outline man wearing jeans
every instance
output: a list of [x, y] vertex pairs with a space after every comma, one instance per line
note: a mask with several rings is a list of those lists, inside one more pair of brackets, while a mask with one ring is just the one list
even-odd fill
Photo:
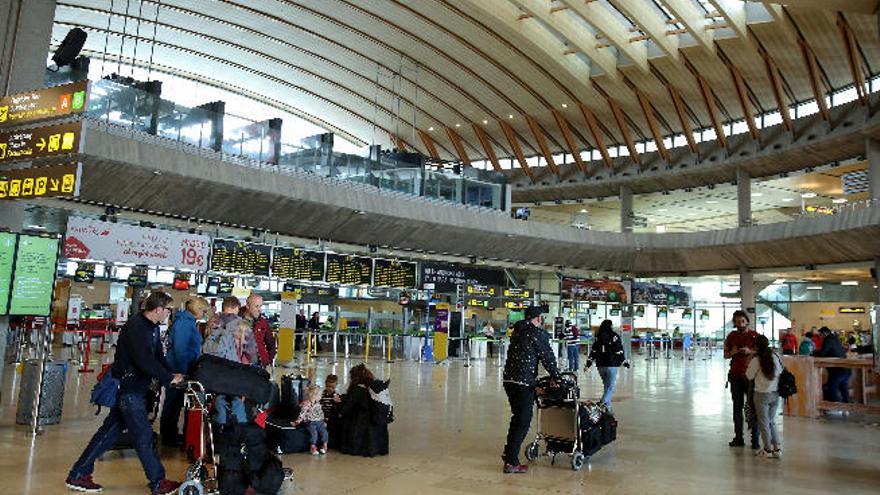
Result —
[[[748, 328], [750, 320], [747, 314], [741, 310], [734, 311], [732, 322], [735, 328], [727, 336], [724, 343], [724, 359], [731, 359], [728, 380], [732, 396], [733, 406], [733, 417], [735, 437], [728, 445], [732, 447], [740, 447], [745, 446], [743, 432], [743, 411], [749, 392], [749, 381], [746, 375], [749, 362], [755, 351], [755, 340], [758, 335], [755, 331]], [[753, 450], [760, 448], [759, 444], [757, 424], [751, 429], [751, 443]]]
[[557, 383], [560, 379], [555, 356], [551, 348], [548, 333], [543, 329], [542, 311], [540, 307], [532, 306], [525, 311], [525, 320], [518, 321], [510, 338], [510, 343], [503, 373], [503, 384], [511, 409], [512, 414], [503, 455], [504, 473], [524, 473], [528, 470], [527, 466], [519, 464], [519, 451], [530, 427], [536, 395], [535, 390], [539, 361]]
[[92, 480], [96, 460], [114, 445], [123, 429], [128, 429], [147, 478], [152, 495], [169, 495], [176, 492], [180, 483], [165, 479], [165, 471], [153, 447], [153, 430], [148, 418], [145, 401], [145, 395], [152, 379], [158, 379], [165, 387], [181, 383], [184, 379], [183, 374], [171, 374], [165, 361], [159, 336], [158, 324], [166, 322], [173, 309], [173, 300], [167, 293], [154, 291], [145, 301], [142, 312], [127, 322], [120, 334], [112, 373], [120, 382], [116, 403], [80, 457], [69, 472], [66, 484], [70, 490], [98, 494], [103, 488]]

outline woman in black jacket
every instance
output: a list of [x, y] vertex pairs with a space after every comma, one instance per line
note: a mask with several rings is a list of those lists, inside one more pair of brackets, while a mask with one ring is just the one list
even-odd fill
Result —
[[616, 388], [618, 369], [622, 364], [629, 369], [629, 364], [626, 360], [622, 343], [620, 336], [613, 329], [612, 320], [604, 320], [597, 331], [585, 368], [587, 372], [595, 361], [604, 386], [604, 392], [602, 400], [608, 410], [611, 410], [611, 400]]
[[359, 364], [350, 370], [348, 391], [343, 397], [340, 412], [342, 427], [341, 452], [345, 454], [371, 457], [379, 455], [387, 455], [389, 451], [389, 439], [387, 423], [379, 418], [374, 418], [372, 413], [370, 387], [374, 380], [374, 376], [364, 364]]

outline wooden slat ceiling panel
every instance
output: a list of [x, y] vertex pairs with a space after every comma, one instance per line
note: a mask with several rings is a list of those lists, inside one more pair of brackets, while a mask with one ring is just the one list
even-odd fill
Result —
[[[667, 58], [653, 58], [652, 63], [678, 92], [686, 105], [697, 117], [704, 126], [709, 124], [709, 116], [705, 107], [702, 103], [700, 92], [693, 76], [688, 70], [683, 70]], [[662, 110], [664, 116], [671, 123], [675, 123], [674, 128], [680, 131], [680, 125], [671, 99], [667, 96], [657, 101], [652, 100], [656, 107]], [[694, 129], [698, 126], [692, 122]], [[664, 93], [666, 88], [661, 88]]]
[[843, 41], [839, 30], [836, 24], [836, 13], [822, 10], [813, 10], [791, 9], [789, 11], [809, 44], [818, 57], [821, 67], [830, 79], [832, 86], [836, 89], [853, 83], [847, 63]]
[[812, 92], [798, 44], [774, 23], [752, 25], [751, 27], [756, 36], [774, 60], [788, 86], [799, 101], [813, 98]]
[[[707, 82], [709, 86], [723, 106], [733, 119], [742, 118], [742, 112], [734, 85], [727, 67], [715, 56], [708, 53], [703, 49], [697, 47], [685, 50], [688, 59]], [[725, 122], [727, 118], [719, 106], [719, 117]], [[704, 106], [701, 100], [697, 100]], [[705, 124], [709, 124], [708, 118]]]
[[[633, 71], [629, 77], [639, 90], [660, 113], [660, 117], [674, 128], [678, 128], [676, 114], [670, 98], [665, 86], [653, 74], [639, 73]], [[644, 132], [649, 134], [649, 130], [646, 123], [642, 128]], [[667, 134], [667, 130], [664, 125], [660, 124], [663, 134]], [[639, 110], [638, 115], [644, 122], [643, 112]]]
[[[764, 111], [776, 108], [776, 103], [774, 99], [770, 81], [767, 76], [763, 61], [758, 52], [744, 41], [737, 39], [717, 40], [719, 46], [739, 71], [745, 83], [758, 99]], [[757, 115], [760, 109], [753, 108], [753, 112]]]
[[871, 67], [872, 72], [880, 70], [880, 36], [878, 36], [878, 27], [877, 16], [851, 13], [847, 13], [846, 18], [852, 28], [854, 33], [863, 53]]

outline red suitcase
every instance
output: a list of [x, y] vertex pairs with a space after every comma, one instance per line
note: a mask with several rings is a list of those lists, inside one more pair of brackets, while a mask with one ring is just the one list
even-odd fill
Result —
[[204, 422], [208, 419], [206, 409], [197, 405], [187, 409], [185, 413], [184, 434], [184, 448], [188, 459], [191, 463], [198, 459], [202, 458], [203, 454], [204, 440], [203, 442]]

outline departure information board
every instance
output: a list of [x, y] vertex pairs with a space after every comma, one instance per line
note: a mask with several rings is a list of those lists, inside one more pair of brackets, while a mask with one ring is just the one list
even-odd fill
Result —
[[276, 247], [273, 248], [271, 269], [273, 277], [277, 277], [283, 279], [287, 279], [309, 281], [324, 281], [324, 273], [325, 257], [324, 253], [304, 250], [296, 248], [290, 248]]
[[246, 275], [269, 276], [270, 272], [270, 263], [272, 247], [268, 245], [257, 244], [231, 240], [214, 240], [212, 249], [211, 266], [213, 271]]
[[45, 316], [49, 315], [53, 292], [59, 242], [58, 238], [49, 238], [30, 236], [19, 236], [9, 314], [14, 315]]
[[407, 288], [416, 288], [416, 263], [404, 262], [394, 260], [374, 259], [374, 277], [373, 286], [378, 287]]
[[328, 253], [326, 256], [326, 282], [350, 285], [371, 285], [372, 281], [372, 272], [373, 260], [370, 258], [348, 255], [332, 254]]
[[12, 280], [11, 280], [17, 236], [16, 234], [8, 233], [0, 233], [0, 315], [5, 315], [8, 309], [9, 291]]

